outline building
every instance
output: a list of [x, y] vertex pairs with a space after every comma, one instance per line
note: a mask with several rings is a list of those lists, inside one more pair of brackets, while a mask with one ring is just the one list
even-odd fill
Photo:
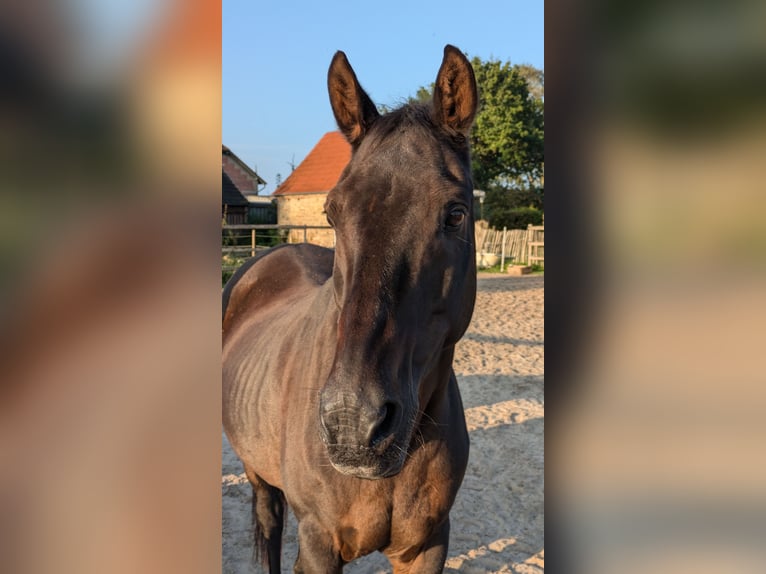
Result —
[[[278, 224], [286, 225], [328, 226], [324, 211], [324, 206], [328, 192], [335, 186], [343, 170], [351, 158], [351, 148], [343, 135], [336, 130], [325, 134], [305, 158], [282, 184], [272, 194], [277, 202]], [[308, 229], [305, 234], [308, 242], [329, 247], [334, 246], [334, 232], [330, 229]], [[302, 242], [304, 237], [304, 230], [292, 230], [290, 234], [290, 242]]]
[[222, 218], [228, 225], [243, 224], [247, 223], [250, 203], [238, 189], [226, 172], [222, 170]]
[[[259, 191], [268, 183], [226, 146], [222, 145], [222, 169], [239, 194], [245, 198], [248, 207], [243, 223], [260, 223], [264, 224], [277, 223], [276, 210], [271, 197], [258, 195]], [[233, 206], [238, 213], [242, 207]]]
[[249, 195], [257, 195], [262, 187], [267, 183], [252, 169], [226, 146], [222, 145], [222, 168], [240, 192], [246, 197]]

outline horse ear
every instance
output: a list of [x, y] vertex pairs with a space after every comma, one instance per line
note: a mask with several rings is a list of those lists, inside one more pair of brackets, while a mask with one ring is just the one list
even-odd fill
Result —
[[478, 103], [478, 96], [474, 71], [469, 61], [461, 51], [452, 45], [446, 45], [444, 51], [444, 57], [435, 82], [433, 98], [435, 118], [440, 124], [465, 136], [469, 134], [472, 125], [477, 111]]
[[356, 146], [374, 122], [379, 116], [375, 105], [361, 87], [354, 72], [347, 59], [345, 53], [338, 51], [333, 58], [328, 73], [328, 88], [331, 105], [339, 128], [351, 145]]

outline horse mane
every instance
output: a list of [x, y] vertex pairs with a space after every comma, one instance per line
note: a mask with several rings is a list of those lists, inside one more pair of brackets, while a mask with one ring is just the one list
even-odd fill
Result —
[[366, 137], [371, 145], [371, 149], [375, 149], [385, 140], [395, 132], [401, 130], [415, 130], [431, 136], [435, 134], [442, 134], [443, 141], [460, 150], [467, 149], [468, 142], [466, 137], [457, 132], [448, 131], [437, 125], [434, 116], [433, 103], [413, 102], [415, 103], [406, 103], [397, 108], [378, 117], [375, 121]]

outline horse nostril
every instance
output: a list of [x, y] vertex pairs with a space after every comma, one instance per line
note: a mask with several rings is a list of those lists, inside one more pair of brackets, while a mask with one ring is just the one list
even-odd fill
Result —
[[393, 432], [396, 423], [398, 419], [398, 408], [395, 402], [387, 402], [381, 408], [378, 414], [378, 418], [370, 425], [367, 437], [368, 446], [374, 447]]

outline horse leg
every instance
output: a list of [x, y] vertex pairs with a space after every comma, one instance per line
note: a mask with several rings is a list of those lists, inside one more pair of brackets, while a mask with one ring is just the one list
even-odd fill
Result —
[[393, 567], [393, 574], [442, 574], [446, 559], [448, 547], [450, 527], [449, 518], [441, 526], [437, 528], [423, 546], [421, 550], [415, 557], [410, 560], [404, 560], [400, 557], [394, 556], [387, 556]]
[[252, 519], [254, 531], [254, 557], [264, 565], [268, 564], [270, 574], [281, 574], [281, 553], [282, 535], [285, 519], [285, 500], [282, 491], [268, 484], [262, 480], [253, 472], [246, 470], [246, 475], [251, 483], [253, 492], [252, 505]]
[[294, 568], [294, 574], [338, 574], [342, 572], [343, 562], [338, 551], [334, 547], [332, 536], [313, 521], [310, 517], [299, 520], [298, 530], [299, 548], [298, 556]]

